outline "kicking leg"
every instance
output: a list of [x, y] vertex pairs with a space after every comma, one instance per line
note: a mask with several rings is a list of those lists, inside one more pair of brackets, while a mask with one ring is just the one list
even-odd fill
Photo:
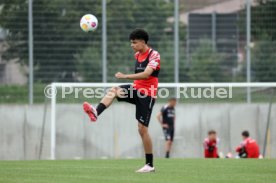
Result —
[[[111, 88], [108, 92], [102, 99], [100, 103], [100, 104], [104, 104], [106, 107], [107, 108], [109, 107], [117, 96], [120, 96], [124, 94], [124, 92], [122, 88], [118, 87], [115, 87]], [[98, 114], [99, 116], [99, 113]]]
[[113, 101], [116, 97], [124, 94], [122, 89], [119, 87], [112, 87], [108, 92], [97, 106], [96, 108], [92, 106], [92, 105], [87, 102], [84, 102], [83, 104], [83, 108], [84, 110], [88, 115], [91, 121], [96, 121], [98, 116], [107, 108], [111, 105]]

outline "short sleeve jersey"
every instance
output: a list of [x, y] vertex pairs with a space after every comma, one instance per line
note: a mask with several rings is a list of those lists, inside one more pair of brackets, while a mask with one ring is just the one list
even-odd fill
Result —
[[170, 128], [171, 127], [174, 127], [175, 113], [175, 108], [173, 107], [171, 107], [167, 105], [166, 105], [161, 108], [162, 120], [164, 124], [168, 124]]
[[149, 78], [141, 80], [134, 80], [133, 87], [137, 89], [140, 92], [147, 95], [155, 98], [157, 93], [158, 83], [158, 75], [160, 68], [160, 55], [157, 51], [150, 48], [144, 53], [138, 53], [140, 52], [135, 53], [136, 64], [135, 69], [135, 73], [139, 72], [143, 72], [146, 68], [146, 67], [150, 67], [154, 70], [151, 76], [149, 76]]

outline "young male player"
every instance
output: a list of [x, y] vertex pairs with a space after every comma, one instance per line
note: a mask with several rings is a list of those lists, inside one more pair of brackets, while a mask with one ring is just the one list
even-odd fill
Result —
[[138, 130], [142, 140], [144, 148], [146, 161], [145, 166], [135, 172], [141, 173], [154, 172], [155, 170], [153, 163], [152, 141], [148, 131], [148, 126], [149, 124], [153, 106], [155, 102], [158, 84], [158, 76], [160, 69], [160, 57], [159, 53], [148, 46], [149, 35], [145, 30], [141, 29], [136, 29], [131, 33], [129, 37], [131, 44], [131, 46], [135, 53], [135, 74], [124, 74], [118, 71], [115, 75], [116, 78], [121, 79], [127, 79], [134, 80], [133, 84], [123, 85], [117, 87], [113, 87], [95, 108], [87, 102], [84, 102], [83, 107], [84, 111], [89, 115], [91, 121], [96, 121], [98, 117], [104, 110], [110, 106], [115, 98], [119, 101], [127, 102], [136, 105], [136, 118], [138, 122]]
[[216, 158], [220, 157], [218, 155], [218, 147], [219, 139], [217, 138], [217, 134], [215, 130], [210, 130], [208, 133], [208, 137], [206, 138], [205, 139], [203, 143], [204, 149], [204, 154], [205, 158]]
[[240, 158], [259, 158], [259, 147], [256, 141], [253, 139], [249, 137], [249, 132], [247, 131], [243, 131], [241, 135], [242, 135], [243, 140], [240, 145], [236, 148], [236, 152], [238, 152]]
[[165, 149], [166, 153], [165, 158], [169, 158], [172, 145], [174, 138], [175, 119], [175, 114], [176, 98], [170, 98], [167, 104], [161, 108], [161, 111], [157, 114], [157, 118], [161, 125], [162, 126], [166, 142], [165, 145]]

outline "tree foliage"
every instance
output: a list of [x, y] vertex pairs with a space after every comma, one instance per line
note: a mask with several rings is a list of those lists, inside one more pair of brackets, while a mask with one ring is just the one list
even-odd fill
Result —
[[221, 55], [215, 51], [213, 50], [211, 42], [207, 40], [202, 40], [199, 45], [198, 47], [193, 53], [190, 60], [190, 64], [188, 72], [188, 77], [190, 82], [220, 82], [227, 81], [228, 78], [222, 66], [223, 60]]
[[[100, 81], [102, 61], [101, 55], [102, 49], [101, 41], [102, 39], [101, 35], [102, 33], [101, 26], [94, 33], [83, 33], [79, 27], [79, 19], [85, 14], [93, 12], [98, 18], [100, 24], [101, 25], [101, 1], [97, 0], [82, 1], [68, 0], [34, 0], [33, 3], [34, 60], [35, 76], [36, 81], [46, 82], [57, 81], [70, 81], [74, 80], [73, 73], [77, 73], [85, 81]], [[167, 22], [167, 18], [173, 15], [173, 7], [171, 2], [164, 1], [132, 0], [127, 1], [107, 0], [107, 48], [108, 52], [107, 56], [108, 64], [108, 81], [114, 81], [113, 73], [117, 71], [128, 72], [133, 72], [133, 56], [132, 51], [129, 45], [128, 35], [134, 28], [141, 27], [146, 29], [151, 34], [150, 44], [153, 48], [158, 49], [163, 46], [158, 44], [159, 41], [164, 39], [164, 29], [170, 25]], [[0, 3], [3, 7], [0, 16], [0, 26], [8, 30], [8, 41], [10, 48], [5, 55], [6, 59], [19, 58], [21, 63], [26, 65], [28, 62], [28, 0], [4, 0]]]
[[256, 46], [252, 50], [252, 62], [253, 80], [261, 82], [272, 82], [276, 80], [276, 73], [275, 75], [276, 64], [275, 60], [276, 56], [275, 52], [276, 48], [276, 30], [275, 28], [276, 24], [275, 19], [276, 21], [276, 1], [272, 0], [258, 0], [258, 6], [252, 8], [252, 40]]

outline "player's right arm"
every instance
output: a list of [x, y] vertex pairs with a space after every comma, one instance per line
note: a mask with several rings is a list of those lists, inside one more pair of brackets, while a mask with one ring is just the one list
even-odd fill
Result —
[[204, 149], [208, 149], [208, 140], [206, 139], [204, 139], [203, 144]]
[[164, 128], [168, 128], [168, 125], [163, 123], [162, 116], [162, 112], [161, 111], [157, 114], [156, 118], [157, 116], [157, 119], [162, 127]]
[[240, 152], [245, 148], [246, 142], [244, 141], [242, 141], [239, 146], [236, 147], [236, 152]]
[[204, 149], [207, 150], [209, 151], [207, 152], [213, 152], [213, 151], [215, 147], [209, 143], [211, 142], [206, 138], [203, 143]]
[[157, 119], [161, 125], [163, 124], [162, 119], [162, 114], [163, 113], [159, 112], [156, 117], [157, 117]]

